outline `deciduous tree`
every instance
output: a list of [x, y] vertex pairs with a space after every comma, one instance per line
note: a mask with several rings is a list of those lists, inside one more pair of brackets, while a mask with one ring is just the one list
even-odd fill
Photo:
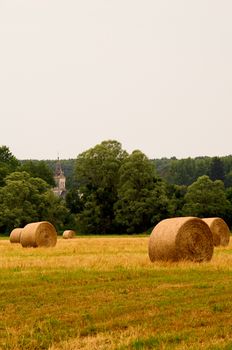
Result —
[[8, 232], [15, 227], [22, 227], [30, 222], [36, 221], [49, 220], [55, 225], [59, 225], [67, 212], [65, 205], [51, 192], [47, 183], [43, 180], [39, 178], [34, 178], [25, 172], [13, 172], [5, 178], [6, 185], [0, 188], [0, 230]]
[[226, 199], [226, 194], [223, 182], [220, 180], [213, 181], [207, 176], [203, 176], [198, 178], [196, 182], [189, 186], [187, 192], [185, 196], [185, 201], [186, 203], [183, 208], [183, 214], [188, 215], [202, 217], [215, 217], [213, 216], [226, 217], [227, 213], [231, 208], [230, 202]]
[[153, 163], [140, 151], [136, 150], [124, 160], [122, 165], [119, 171], [118, 200], [115, 205], [115, 221], [129, 233], [146, 231], [147, 229], [156, 224], [168, 214], [168, 200], [166, 194], [166, 187], [163, 181], [157, 177]]
[[1, 146], [0, 149], [0, 186], [3, 186], [4, 184], [4, 180], [7, 175], [16, 170], [16, 169], [20, 164], [19, 162], [13, 154], [12, 154], [7, 146]]
[[85, 233], [96, 233], [101, 234], [114, 232], [115, 228], [114, 223], [114, 205], [117, 200], [118, 173], [123, 160], [128, 155], [122, 148], [120, 142], [113, 140], [108, 141], [104, 141], [100, 144], [84, 152], [77, 157], [76, 166], [76, 180], [83, 205], [82, 210], [77, 215], [78, 220], [81, 231]]
[[21, 171], [25, 171], [31, 175], [31, 177], [38, 177], [42, 179], [48, 183], [49, 185], [54, 187], [56, 185], [55, 184], [52, 171], [48, 166], [45, 161], [34, 161], [28, 160], [30, 161], [25, 161], [21, 166], [19, 170]]

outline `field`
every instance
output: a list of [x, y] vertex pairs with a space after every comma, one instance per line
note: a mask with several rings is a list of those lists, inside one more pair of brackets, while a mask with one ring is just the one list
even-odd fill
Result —
[[195, 350], [202, 349], [221, 350], [232, 349], [232, 240], [227, 248], [216, 248], [211, 262], [196, 264], [188, 262], [174, 263], [150, 263], [147, 252], [148, 237], [83, 237], [70, 240], [59, 239], [55, 248], [23, 248], [18, 244], [10, 244], [8, 240], [0, 239], [0, 350], [34, 350], [39, 349], [62, 350], [87, 349], [93, 350], [162, 349], [182, 349]]

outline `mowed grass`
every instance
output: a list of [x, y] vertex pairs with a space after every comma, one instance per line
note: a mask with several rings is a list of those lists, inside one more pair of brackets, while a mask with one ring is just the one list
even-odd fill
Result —
[[55, 248], [23, 248], [18, 244], [10, 244], [8, 240], [0, 240], [0, 349], [27, 350], [45, 349], [56, 350], [93, 349], [101, 350], [106, 349], [124, 350], [131, 349], [182, 349], [195, 350], [202, 349], [221, 350], [232, 349], [232, 241], [227, 248], [216, 248], [211, 262], [199, 264], [189, 262], [171, 263], [150, 263], [147, 251], [148, 237], [89, 237], [70, 240], [59, 239]]

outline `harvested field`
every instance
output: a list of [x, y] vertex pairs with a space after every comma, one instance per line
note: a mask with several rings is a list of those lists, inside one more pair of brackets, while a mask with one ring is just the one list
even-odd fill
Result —
[[190, 350], [205, 349], [229, 349], [232, 344], [231, 328], [232, 324], [231, 316], [232, 308], [231, 296], [232, 284], [232, 242], [226, 247], [215, 248], [213, 257], [211, 261], [201, 263], [187, 262], [159, 262], [151, 263], [148, 256], [148, 237], [116, 237], [78, 238], [70, 240], [58, 239], [56, 246], [52, 248], [30, 248], [24, 249], [19, 245], [13, 245], [7, 240], [0, 240], [0, 349], [6, 350], [28, 349], [26, 350], [43, 349], [57, 350], [94, 349], [120, 350], [129, 349], [186, 349]]

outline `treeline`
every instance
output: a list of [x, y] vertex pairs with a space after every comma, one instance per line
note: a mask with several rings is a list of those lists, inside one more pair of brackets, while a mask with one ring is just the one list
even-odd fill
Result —
[[174, 157], [170, 159], [166, 158], [158, 159], [154, 159], [153, 161], [158, 173], [163, 179], [169, 183], [173, 184], [189, 186], [201, 176], [205, 175], [209, 176], [211, 180], [222, 180], [226, 187], [232, 187], [232, 156], [226, 156], [224, 157], [201, 157], [181, 159], [179, 160]]
[[[198, 157], [194, 158], [178, 159], [174, 157], [168, 159], [168, 158], [155, 159], [151, 160], [154, 164], [157, 174], [158, 175], [169, 184], [183, 185], [188, 186], [194, 182], [201, 176], [205, 175], [209, 176], [211, 180], [222, 180], [226, 188], [231, 187], [232, 185], [232, 155], [228, 156], [222, 157]], [[74, 173], [76, 159], [62, 160], [62, 168], [65, 174], [67, 182], [66, 184], [68, 189], [72, 188], [75, 182]], [[45, 162], [51, 170], [54, 173], [57, 160], [46, 160]], [[24, 163], [29, 161], [20, 161]], [[32, 161], [36, 163], [40, 161]]]
[[137, 233], [148, 231], [162, 219], [175, 216], [222, 217], [231, 227], [232, 223], [232, 156], [224, 157], [203, 157], [182, 159], [170, 158], [149, 160], [141, 151], [136, 150], [129, 154], [124, 150], [118, 141], [110, 140], [101, 143], [78, 155], [76, 159], [62, 160], [61, 164], [67, 179], [67, 187], [68, 191], [65, 199], [58, 198], [53, 193], [54, 182], [53, 178], [56, 160], [39, 161], [17, 160], [6, 146], [0, 147], [0, 232], [9, 232], [13, 228], [22, 226], [29, 222], [41, 220], [47, 220], [53, 223], [59, 231], [67, 228], [74, 229], [84, 234]]

